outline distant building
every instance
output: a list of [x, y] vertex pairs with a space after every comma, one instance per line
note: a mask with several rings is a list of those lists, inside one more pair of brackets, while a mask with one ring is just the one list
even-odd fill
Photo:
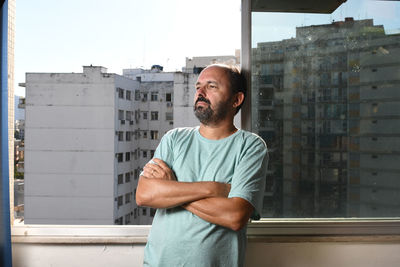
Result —
[[85, 66], [82, 73], [26, 73], [25, 177], [25, 223], [32, 224], [130, 224], [134, 221], [135, 202], [134, 197], [135, 180], [134, 171], [139, 167], [134, 159], [134, 145], [130, 145], [136, 130], [134, 93], [139, 87], [139, 82], [114, 74], [107, 73], [105, 68], [94, 66]]
[[399, 197], [400, 180], [395, 178], [400, 175], [399, 160], [400, 116], [399, 101], [400, 35], [386, 35], [383, 26], [374, 26], [372, 20], [355, 21], [351, 17], [346, 20], [325, 25], [316, 25], [296, 28], [296, 38], [274, 42], [258, 43], [252, 52], [252, 81], [253, 89], [252, 122], [254, 130], [264, 138], [269, 146], [270, 158], [263, 216], [270, 217], [386, 217], [400, 212]]

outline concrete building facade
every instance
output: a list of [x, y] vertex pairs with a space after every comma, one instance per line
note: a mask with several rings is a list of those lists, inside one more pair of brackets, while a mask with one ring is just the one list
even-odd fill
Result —
[[266, 141], [270, 148], [270, 161], [267, 191], [265, 197], [264, 217], [384, 217], [400, 213], [399, 184], [399, 171], [397, 165], [400, 150], [398, 146], [400, 114], [397, 107], [400, 95], [398, 90], [400, 61], [399, 53], [400, 35], [386, 35], [383, 26], [374, 25], [372, 20], [355, 21], [351, 17], [346, 20], [325, 25], [316, 25], [296, 28], [296, 38], [276, 42], [260, 43], [253, 50], [252, 76], [253, 92], [253, 127]]

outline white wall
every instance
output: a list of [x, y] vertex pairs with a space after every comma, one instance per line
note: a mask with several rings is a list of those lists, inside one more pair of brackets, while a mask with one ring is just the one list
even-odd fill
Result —
[[[369, 243], [355, 242], [299, 242], [295, 243], [279, 242], [249, 242], [246, 257], [246, 267], [253, 267], [339, 267], [394, 267], [399, 265], [400, 259], [400, 241], [391, 243], [377, 242]], [[26, 243], [13, 243], [13, 267], [48, 267], [52, 266], [63, 267], [83, 267], [87, 266], [106, 267], [133, 267], [142, 266], [144, 244], [123, 243], [107, 244], [92, 244], [85, 242], [78, 244]]]

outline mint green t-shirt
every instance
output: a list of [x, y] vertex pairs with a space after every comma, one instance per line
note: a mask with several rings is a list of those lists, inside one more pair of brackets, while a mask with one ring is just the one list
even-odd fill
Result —
[[[190, 182], [203, 181], [213, 181], [231, 184], [231, 190], [228, 198], [239, 197], [249, 201], [258, 213], [261, 211], [268, 159], [266, 143], [258, 136], [243, 130], [239, 130], [230, 136], [220, 140], [211, 140], [204, 138], [197, 128], [180, 128], [172, 130], [164, 135], [153, 157], [162, 159], [175, 173], [178, 181]], [[158, 209], [154, 218], [151, 231], [145, 249], [144, 266], [178, 267], [182, 266], [199, 267], [243, 266], [246, 243], [246, 226], [237, 232], [224, 227], [210, 223], [204, 220], [180, 207], [168, 209]]]

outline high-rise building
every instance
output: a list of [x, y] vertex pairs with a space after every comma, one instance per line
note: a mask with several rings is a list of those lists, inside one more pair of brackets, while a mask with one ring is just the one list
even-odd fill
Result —
[[356, 21], [351, 18], [325, 25], [316, 25], [296, 28], [296, 38], [273, 42], [259, 43], [253, 48], [252, 75], [253, 92], [252, 121], [253, 127], [266, 141], [269, 146], [270, 158], [264, 209], [264, 216], [271, 217], [362, 217], [389, 216], [400, 212], [400, 199], [397, 193], [400, 188], [400, 181], [394, 177], [399, 177], [400, 170], [395, 163], [399, 161], [400, 116], [399, 101], [400, 35], [386, 35], [383, 26], [373, 24], [372, 19]]

